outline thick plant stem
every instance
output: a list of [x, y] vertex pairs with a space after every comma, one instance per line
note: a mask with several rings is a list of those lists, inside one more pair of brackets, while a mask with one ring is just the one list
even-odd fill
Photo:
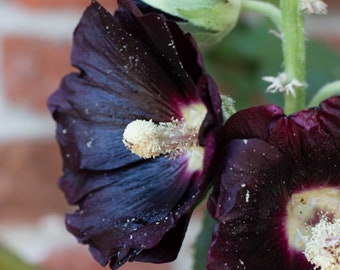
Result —
[[[284, 69], [289, 81], [296, 80], [305, 85], [305, 68], [306, 63], [305, 48], [304, 21], [304, 15], [300, 8], [300, 0], [280, 0], [280, 7], [282, 14], [281, 28], [282, 32], [282, 40], [284, 63]], [[305, 106], [305, 86], [295, 87], [295, 97], [285, 93], [285, 102], [284, 109], [286, 114], [290, 114], [296, 111], [303, 109]]]

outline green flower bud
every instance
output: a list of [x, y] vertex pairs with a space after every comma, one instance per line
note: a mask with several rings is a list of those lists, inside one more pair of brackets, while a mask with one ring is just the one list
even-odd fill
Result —
[[179, 23], [183, 30], [192, 33], [196, 39], [200, 44], [207, 45], [213, 44], [219, 41], [231, 31], [235, 26], [238, 20], [241, 8], [241, 0], [196, 0], [192, 1], [182, 0], [143, 0], [144, 3], [154, 8], [184, 20]]

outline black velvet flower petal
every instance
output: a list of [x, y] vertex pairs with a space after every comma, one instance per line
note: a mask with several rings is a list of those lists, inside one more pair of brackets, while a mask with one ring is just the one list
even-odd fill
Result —
[[[66, 220], [68, 229], [82, 242], [90, 244], [93, 252], [97, 254], [96, 259], [103, 264], [107, 264], [107, 258], [113, 254], [117, 254], [117, 259], [124, 260], [137, 250], [144, 255], [141, 251], [153, 248], [156, 243], [160, 242], [169, 229], [175, 226], [181, 217], [184, 206], [178, 209], [174, 208], [187, 189], [191, 179], [187, 179], [185, 168], [185, 158], [178, 158], [175, 162], [171, 162], [166, 158], [159, 158], [152, 162], [141, 162], [130, 168], [117, 169], [111, 172], [80, 172], [76, 174], [68, 173], [60, 180], [61, 189], [67, 190], [67, 195], [73, 200], [80, 200], [70, 202], [79, 204], [79, 211], [73, 214], [68, 214]], [[118, 254], [122, 252], [127, 247], [129, 252], [120, 258]], [[172, 241], [181, 243], [182, 238], [179, 234], [178, 242], [174, 237]], [[163, 173], [160, 178], [160, 171]]]
[[[235, 114], [226, 125], [224, 132], [226, 137], [233, 137], [221, 151], [220, 156], [224, 156], [225, 164], [221, 174], [215, 184], [214, 191], [209, 200], [209, 210], [218, 221], [214, 230], [213, 239], [209, 252], [207, 269], [211, 270], [220, 269], [266, 269], [291, 270], [306, 269], [310, 270], [314, 267], [306, 258], [302, 252], [290, 246], [287, 236], [286, 220], [287, 216], [287, 205], [293, 194], [307, 190], [328, 187], [340, 189], [340, 157], [339, 153], [340, 139], [340, 97], [333, 97], [322, 102], [318, 108], [308, 109], [288, 116], [273, 114], [270, 118], [266, 112], [273, 110], [271, 106], [261, 106], [245, 110]], [[265, 136], [260, 136], [259, 127], [263, 128]], [[238, 130], [236, 123], [242, 123]], [[253, 117], [262, 115], [262, 118]]]
[[233, 115], [230, 117], [225, 125], [224, 129], [228, 131], [223, 134], [228, 137], [225, 139], [241, 138], [245, 139], [252, 138], [258, 138], [263, 140], [267, 140], [271, 132], [273, 127], [275, 127], [277, 120], [281, 119], [284, 115], [282, 109], [276, 105], [270, 105], [266, 106], [258, 106], [252, 107], [248, 109], [239, 111], [237, 115]]
[[[339, 167], [340, 159], [340, 96], [330, 98], [321, 103], [318, 108], [301, 111], [290, 116], [282, 118], [277, 124], [268, 143], [276, 144], [280, 149], [280, 151], [291, 158], [295, 165], [293, 168], [296, 170], [294, 181], [297, 191], [302, 185], [311, 187], [320, 185], [319, 181], [323, 181], [330, 185], [339, 185], [339, 177], [340, 171]], [[302, 175], [302, 177], [297, 176]]]
[[[214, 82], [205, 72], [202, 58], [191, 36], [182, 32], [175, 23], [156, 13], [143, 15], [131, 0], [121, 0], [117, 11], [113, 16], [95, 1], [88, 7], [74, 33], [74, 42], [72, 52], [72, 65], [80, 70], [64, 77], [59, 88], [48, 100], [48, 105], [57, 123], [57, 136], [64, 162], [64, 174], [59, 181], [59, 186], [64, 192], [69, 203], [80, 207], [77, 211], [66, 216], [67, 229], [74, 234], [80, 242], [88, 244], [93, 255], [102, 265], [109, 263], [114, 270], [127, 261], [167, 262], [175, 258], [181, 245], [191, 213], [209, 186], [209, 175], [216, 144], [216, 133], [222, 124], [219, 93]], [[187, 152], [174, 160], [163, 156], [153, 159], [142, 159], [128, 150], [122, 142], [125, 127], [135, 119], [150, 120], [157, 122], [169, 122], [173, 119], [182, 119], [184, 109], [198, 103], [206, 107], [207, 113], [199, 132], [199, 143], [204, 149], [204, 167], [196, 170], [189, 166], [189, 158]]]
[[[230, 117], [224, 126], [223, 136], [219, 136], [220, 141], [219, 142], [220, 147], [216, 159], [220, 161], [219, 164], [220, 168], [215, 171], [219, 171], [226, 166], [221, 160], [225, 160], [229, 151], [227, 142], [234, 139], [243, 139], [246, 144], [247, 140], [253, 138], [257, 138], [263, 140], [267, 140], [272, 132], [272, 130], [276, 125], [277, 121], [281, 119], [284, 115], [284, 114], [281, 108], [275, 105], [270, 105], [266, 106], [260, 106], [252, 107], [248, 109], [240, 111]], [[229, 203], [226, 204], [225, 200], [230, 199], [223, 194], [224, 188], [223, 186], [219, 187], [220, 183], [220, 178], [218, 174], [213, 180], [216, 187], [213, 190], [209, 200], [208, 207], [211, 214], [215, 217], [226, 214], [230, 210], [228, 206], [233, 204]], [[215, 207], [218, 205], [222, 205], [222, 207]]]
[[248, 269], [252, 270], [261, 269], [266, 270], [275, 269], [280, 270], [293, 269], [307, 269], [302, 267], [307, 263], [304, 258], [288, 251], [284, 228], [285, 206], [289, 196], [291, 172], [289, 169], [290, 163], [278, 149], [261, 140], [255, 139], [249, 139], [246, 143], [242, 140], [232, 140], [229, 145], [228, 159], [222, 175], [222, 184], [220, 188], [220, 199], [217, 205], [215, 214], [219, 222], [214, 231], [213, 240], [209, 252], [207, 269], [211, 270], [224, 269]]

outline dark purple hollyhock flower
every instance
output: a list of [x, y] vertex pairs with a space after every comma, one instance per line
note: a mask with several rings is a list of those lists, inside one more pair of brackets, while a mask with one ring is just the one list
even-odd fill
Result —
[[182, 32], [175, 23], [156, 13], [143, 15], [131, 0], [120, 0], [118, 10], [113, 16], [95, 1], [88, 7], [74, 33], [74, 42], [72, 52], [72, 65], [80, 70], [64, 77], [59, 88], [48, 100], [48, 105], [57, 123], [57, 136], [64, 162], [64, 174], [58, 182], [70, 205], [78, 205], [78, 210], [66, 216], [67, 229], [82, 243], [89, 244], [93, 256], [103, 265], [110, 263], [113, 269], [128, 261], [165, 262], [175, 259], [182, 242], [190, 215], [209, 185], [208, 168], [213, 168], [212, 162], [215, 146], [215, 133], [222, 125], [219, 93], [215, 84], [205, 71], [201, 56], [191, 36]]
[[212, 243], [209, 251], [207, 269], [212, 270], [222, 269], [277, 270], [332, 269], [339, 269], [340, 247], [340, 96], [330, 98], [321, 103], [319, 107], [298, 112], [286, 117], [281, 109], [274, 105], [255, 107], [238, 112], [228, 120], [224, 130], [225, 139], [229, 141], [221, 152], [225, 159], [224, 167], [209, 202], [209, 210], [218, 221], [214, 230]]

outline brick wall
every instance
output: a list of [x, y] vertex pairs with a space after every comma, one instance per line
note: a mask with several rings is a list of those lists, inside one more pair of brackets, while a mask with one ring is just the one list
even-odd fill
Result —
[[[61, 173], [61, 162], [58, 148], [54, 139], [54, 124], [46, 107], [46, 99], [57, 87], [62, 76], [71, 70], [69, 60], [72, 32], [78, 21], [84, 8], [89, 4], [91, 0], [0, 0], [0, 196], [0, 245], [4, 244], [16, 250], [21, 256], [34, 263], [38, 263], [46, 270], [72, 270], [103, 269], [93, 261], [85, 247], [76, 244], [74, 239], [64, 230], [62, 214], [68, 209], [62, 194], [56, 187], [56, 180]], [[308, 30], [311, 35], [317, 35], [339, 50], [340, 44], [339, 24], [340, 20], [340, 1], [329, 1], [331, 16], [308, 19]], [[185, 259], [190, 248], [186, 245], [178, 262], [166, 265], [132, 264], [123, 267], [122, 269], [187, 269]], [[100, 2], [109, 10], [116, 8], [116, 0], [102, 0]], [[193, 222], [193, 231], [197, 231], [197, 224]]]

